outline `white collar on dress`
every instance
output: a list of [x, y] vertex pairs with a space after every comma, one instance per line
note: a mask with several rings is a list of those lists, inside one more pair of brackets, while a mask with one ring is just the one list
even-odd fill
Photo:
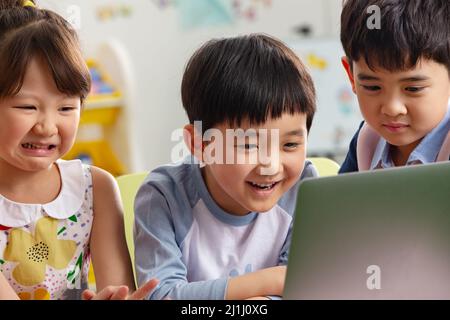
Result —
[[43, 209], [48, 216], [58, 219], [65, 219], [75, 214], [81, 207], [83, 203], [86, 186], [86, 181], [83, 170], [82, 164], [80, 160], [57, 160], [57, 164], [61, 175], [61, 190], [57, 197], [51, 202], [44, 204], [29, 204], [19, 203], [9, 200], [0, 194], [0, 225], [8, 227], [21, 227], [30, 223], [40, 216]]

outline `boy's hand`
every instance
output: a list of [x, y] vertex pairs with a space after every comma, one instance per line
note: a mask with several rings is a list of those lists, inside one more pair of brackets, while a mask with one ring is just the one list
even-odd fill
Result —
[[130, 295], [128, 295], [130, 289], [126, 286], [109, 286], [97, 293], [90, 290], [83, 291], [82, 296], [82, 300], [141, 300], [145, 298], [158, 284], [158, 280], [152, 279], [145, 284], [139, 288], [134, 292]]

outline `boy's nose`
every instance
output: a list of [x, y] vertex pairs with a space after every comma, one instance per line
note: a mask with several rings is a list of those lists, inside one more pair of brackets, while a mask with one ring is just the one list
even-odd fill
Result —
[[396, 99], [392, 99], [390, 100], [385, 102], [381, 108], [381, 112], [386, 115], [391, 117], [395, 117], [399, 115], [403, 115], [407, 114], [407, 109], [405, 105], [401, 100]]
[[278, 154], [274, 154], [269, 157], [265, 157], [264, 161], [260, 161], [261, 164], [260, 169], [260, 174], [263, 175], [274, 175], [280, 172], [281, 166], [280, 160]]

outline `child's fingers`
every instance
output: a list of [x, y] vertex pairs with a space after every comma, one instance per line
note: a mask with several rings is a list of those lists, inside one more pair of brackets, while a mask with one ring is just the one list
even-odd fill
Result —
[[140, 300], [146, 298], [149, 293], [157, 286], [159, 281], [156, 279], [151, 279], [145, 284], [136, 290], [129, 298], [131, 300]]
[[82, 300], [91, 300], [96, 295], [93, 291], [89, 290], [84, 290], [82, 293]]
[[111, 298], [117, 290], [118, 287], [114, 286], [107, 286], [95, 295], [91, 300], [110, 300]]
[[126, 286], [121, 286], [117, 288], [115, 292], [111, 297], [110, 300], [126, 300], [128, 296], [129, 288]]
[[128, 297], [129, 288], [126, 286], [109, 286], [105, 288], [98, 293], [97, 294], [90, 290], [83, 291], [82, 296], [82, 300], [123, 300], [127, 299], [134, 300], [138, 300], [143, 299], [157, 286], [158, 282], [156, 279], [152, 279], [145, 284]]

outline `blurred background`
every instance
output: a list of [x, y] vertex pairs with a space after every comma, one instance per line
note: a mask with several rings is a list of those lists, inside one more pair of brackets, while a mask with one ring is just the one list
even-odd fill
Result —
[[351, 138], [361, 120], [357, 103], [340, 62], [343, 53], [339, 40], [339, 23], [342, 0], [78, 0], [38, 0], [38, 6], [55, 10], [72, 23], [79, 33], [83, 51], [90, 68], [94, 83], [92, 91], [86, 103], [76, 144], [66, 158], [80, 158], [84, 161], [102, 167], [116, 175], [153, 169], [157, 166], [180, 158], [183, 143], [181, 129], [188, 121], [181, 104], [180, 89], [182, 74], [188, 59], [199, 46], [209, 39], [258, 32], [266, 33], [281, 39], [299, 55], [309, 69], [314, 79], [318, 96], [318, 110], [309, 136], [308, 156], [326, 156], [341, 163], [345, 155]]

